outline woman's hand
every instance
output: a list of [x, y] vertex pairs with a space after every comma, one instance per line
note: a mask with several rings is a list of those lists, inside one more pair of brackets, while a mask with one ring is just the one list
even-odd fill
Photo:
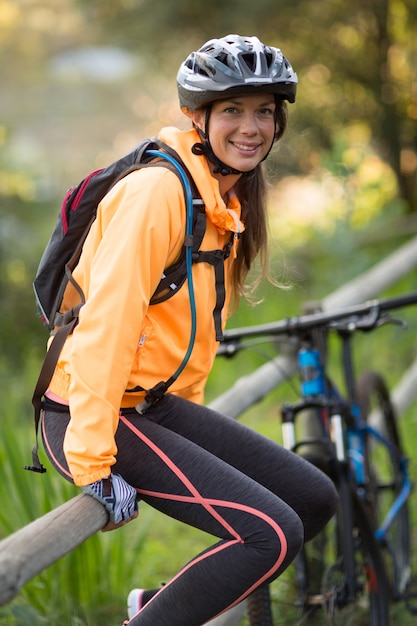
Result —
[[105, 507], [109, 515], [109, 521], [102, 530], [104, 533], [120, 527], [132, 520], [138, 517], [137, 491], [130, 485], [118, 474], [111, 474], [108, 477], [86, 486], [81, 487], [83, 491], [97, 500]]
[[116, 524], [110, 521], [101, 529], [101, 532], [108, 532], [116, 529], [125, 525], [139, 516], [139, 513], [137, 509], [132, 516], [128, 519], [122, 521]]

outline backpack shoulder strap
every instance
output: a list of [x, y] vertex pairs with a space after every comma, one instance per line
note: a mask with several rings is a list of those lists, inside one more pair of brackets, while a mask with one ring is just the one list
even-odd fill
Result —
[[185, 238], [183, 247], [178, 260], [166, 269], [157, 288], [150, 301], [151, 304], [158, 304], [168, 299], [182, 287], [187, 277], [185, 261], [187, 245], [192, 247], [192, 262], [194, 263], [198, 257], [200, 248], [206, 229], [206, 219], [204, 201], [199, 197], [193, 199], [193, 221], [192, 234]]
[[45, 356], [32, 398], [32, 404], [34, 411], [34, 420], [36, 440], [32, 450], [32, 466], [25, 465], [24, 469], [42, 473], [47, 471], [40, 462], [38, 454], [38, 436], [39, 424], [42, 407], [42, 399], [49, 385], [61, 351], [67, 338], [72, 332], [78, 321], [78, 313], [74, 312], [70, 321], [62, 326], [58, 329]]

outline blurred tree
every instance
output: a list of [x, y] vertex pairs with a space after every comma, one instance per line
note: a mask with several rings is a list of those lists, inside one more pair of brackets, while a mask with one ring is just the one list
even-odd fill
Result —
[[34, 355], [45, 349], [47, 333], [37, 316], [31, 284], [36, 269], [37, 261], [41, 254], [40, 242], [34, 242], [34, 234], [38, 232], [39, 223], [44, 219], [44, 206], [15, 196], [1, 199], [0, 208], [0, 355], [0, 371], [16, 371], [23, 370], [24, 366], [30, 363]]
[[188, 51], [208, 38], [234, 32], [259, 35], [264, 41], [280, 45], [291, 60], [300, 75], [299, 101], [294, 118], [297, 128], [310, 129], [295, 154], [298, 168], [302, 170], [311, 167], [311, 156], [331, 146], [334, 131], [360, 120], [371, 130], [370, 139], [381, 156], [393, 168], [398, 180], [399, 192], [409, 211], [416, 210], [417, 132], [417, 81], [414, 69], [417, 55], [417, 0], [353, 0], [347, 3], [342, 0], [284, 0], [278, 4], [272, 0], [227, 0], [213, 0], [208, 4], [202, 0], [166, 0], [151, 4], [143, 0], [80, 0], [80, 6], [92, 23], [101, 24], [105, 35], [112, 29], [112, 37], [135, 50], [146, 48], [161, 72], [171, 75], [183, 51]]
[[146, 0], [62, 0], [58, 8], [46, 0], [1, 0], [0, 37], [0, 52], [7, 62], [2, 64], [1, 73], [10, 79], [35, 83], [46, 79], [43, 63], [58, 52], [94, 44], [118, 45], [145, 59], [147, 72], [173, 82], [179, 59], [208, 38], [235, 32], [258, 35], [262, 40], [281, 46], [297, 70], [300, 78], [298, 103], [292, 112], [292, 124], [300, 135], [287, 159], [289, 169], [305, 172], [315, 165], [317, 152], [331, 148], [335, 132], [360, 120], [370, 133], [369, 140], [396, 173], [400, 194], [409, 210], [416, 210], [417, 136], [417, 80], [414, 69], [417, 57], [417, 0], [353, 0], [347, 3], [342, 0], [284, 0], [278, 4], [272, 0], [212, 0], [209, 4], [203, 0], [161, 0], [151, 3]]
[[[298, 72], [300, 81], [296, 106], [291, 108], [289, 132], [276, 156], [279, 176], [310, 173], [332, 161], [332, 171], [340, 176], [349, 165], [348, 153], [356, 139], [381, 157], [395, 172], [398, 191], [406, 211], [416, 211], [417, 133], [417, 37], [417, 0], [293, 0], [210, 0], [157, 0], [60, 0], [59, 5], [46, 0], [0, 0], [0, 76], [3, 84], [0, 101], [0, 289], [0, 339], [14, 335], [15, 359], [26, 341], [24, 325], [13, 311], [25, 311], [25, 320], [36, 320], [30, 284], [42, 244], [29, 236], [33, 228], [39, 237], [42, 202], [63, 194], [62, 184], [56, 185], [58, 174], [69, 184], [73, 182], [73, 168], [86, 169], [93, 158], [115, 137], [114, 147], [103, 156], [107, 159], [124, 150], [126, 137], [116, 136], [139, 124], [140, 130], [152, 135], [162, 123], [178, 123], [169, 103], [175, 104], [175, 73], [180, 59], [210, 38], [233, 32], [258, 36], [264, 41], [281, 47]], [[53, 62], [61, 55], [91, 46], [112, 46], [129, 52], [142, 63], [131, 80], [100, 83], [90, 76], [73, 73], [63, 77], [53, 73]], [[168, 99], [168, 107], [159, 106]]]

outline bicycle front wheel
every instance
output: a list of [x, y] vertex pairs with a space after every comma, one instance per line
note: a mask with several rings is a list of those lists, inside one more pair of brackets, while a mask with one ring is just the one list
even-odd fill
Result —
[[272, 609], [269, 585], [264, 585], [253, 592], [247, 599], [247, 613], [250, 626], [274, 626], [274, 623], [272, 619]]
[[[366, 434], [365, 441], [367, 476], [365, 488], [368, 512], [376, 530], [382, 525], [388, 512], [398, 497], [403, 487], [404, 475], [401, 463], [405, 457], [402, 448], [394, 411], [387, 388], [382, 377], [375, 372], [367, 372], [360, 379], [358, 385], [358, 396], [363, 420], [383, 437], [384, 441], [370, 433]], [[380, 540], [386, 570], [389, 575], [390, 589], [393, 600], [399, 600], [404, 594], [410, 579], [410, 560], [411, 556], [409, 510], [407, 500], [399, 510], [384, 537]]]
[[320, 626], [328, 625], [337, 626], [388, 626], [388, 616], [389, 612], [386, 588], [386, 579], [379, 549], [362, 504], [356, 493], [351, 491], [351, 506], [352, 518], [351, 537], [355, 576], [355, 590], [353, 595], [350, 594], [346, 568], [346, 552], [350, 548], [344, 542], [346, 518], [341, 505], [337, 513], [320, 535], [306, 545], [296, 564], [298, 568], [304, 568], [303, 576], [298, 573], [297, 580], [305, 580], [306, 588], [300, 589], [299, 597], [304, 596], [304, 615], [308, 616], [308, 624]]
[[[248, 610], [247, 619], [242, 624], [253, 626], [326, 626], [389, 626], [389, 608], [386, 578], [379, 548], [362, 503], [355, 492], [351, 491], [349, 498], [352, 517], [352, 524], [349, 531], [351, 538], [348, 546], [344, 543], [346, 520], [342, 505], [326, 527], [318, 536], [303, 547], [294, 564], [295, 576], [291, 576], [294, 572], [289, 571], [269, 586], [256, 590], [248, 600]], [[353, 594], [349, 593], [346, 559], [347, 552], [354, 557], [355, 590]]]

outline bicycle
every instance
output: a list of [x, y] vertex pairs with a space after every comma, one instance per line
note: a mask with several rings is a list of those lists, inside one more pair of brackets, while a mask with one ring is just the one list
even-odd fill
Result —
[[[369, 371], [357, 378], [354, 371], [352, 339], [357, 332], [370, 332], [387, 323], [404, 323], [400, 320], [389, 316], [390, 311], [417, 303], [417, 291], [403, 296], [374, 301], [329, 312], [317, 312], [263, 325], [227, 330], [218, 355], [232, 356], [250, 346], [242, 340], [257, 337], [276, 341], [278, 337], [285, 337], [296, 351], [301, 385], [300, 399], [293, 403], [285, 403], [281, 408], [283, 445], [313, 463], [332, 478], [339, 492], [340, 502], [337, 513], [321, 534], [304, 546], [294, 563], [296, 595], [291, 612], [279, 624], [322, 624], [366, 626], [389, 626], [389, 603], [403, 600], [411, 614], [417, 615], [416, 593], [412, 589], [410, 524], [408, 503], [413, 488], [408, 471], [408, 460], [404, 454], [388, 389], [381, 374]], [[269, 588], [264, 586], [247, 598], [249, 626], [273, 626]], [[342, 369], [346, 391], [342, 393], [330, 377], [328, 359], [330, 333], [337, 335], [341, 345]]]

